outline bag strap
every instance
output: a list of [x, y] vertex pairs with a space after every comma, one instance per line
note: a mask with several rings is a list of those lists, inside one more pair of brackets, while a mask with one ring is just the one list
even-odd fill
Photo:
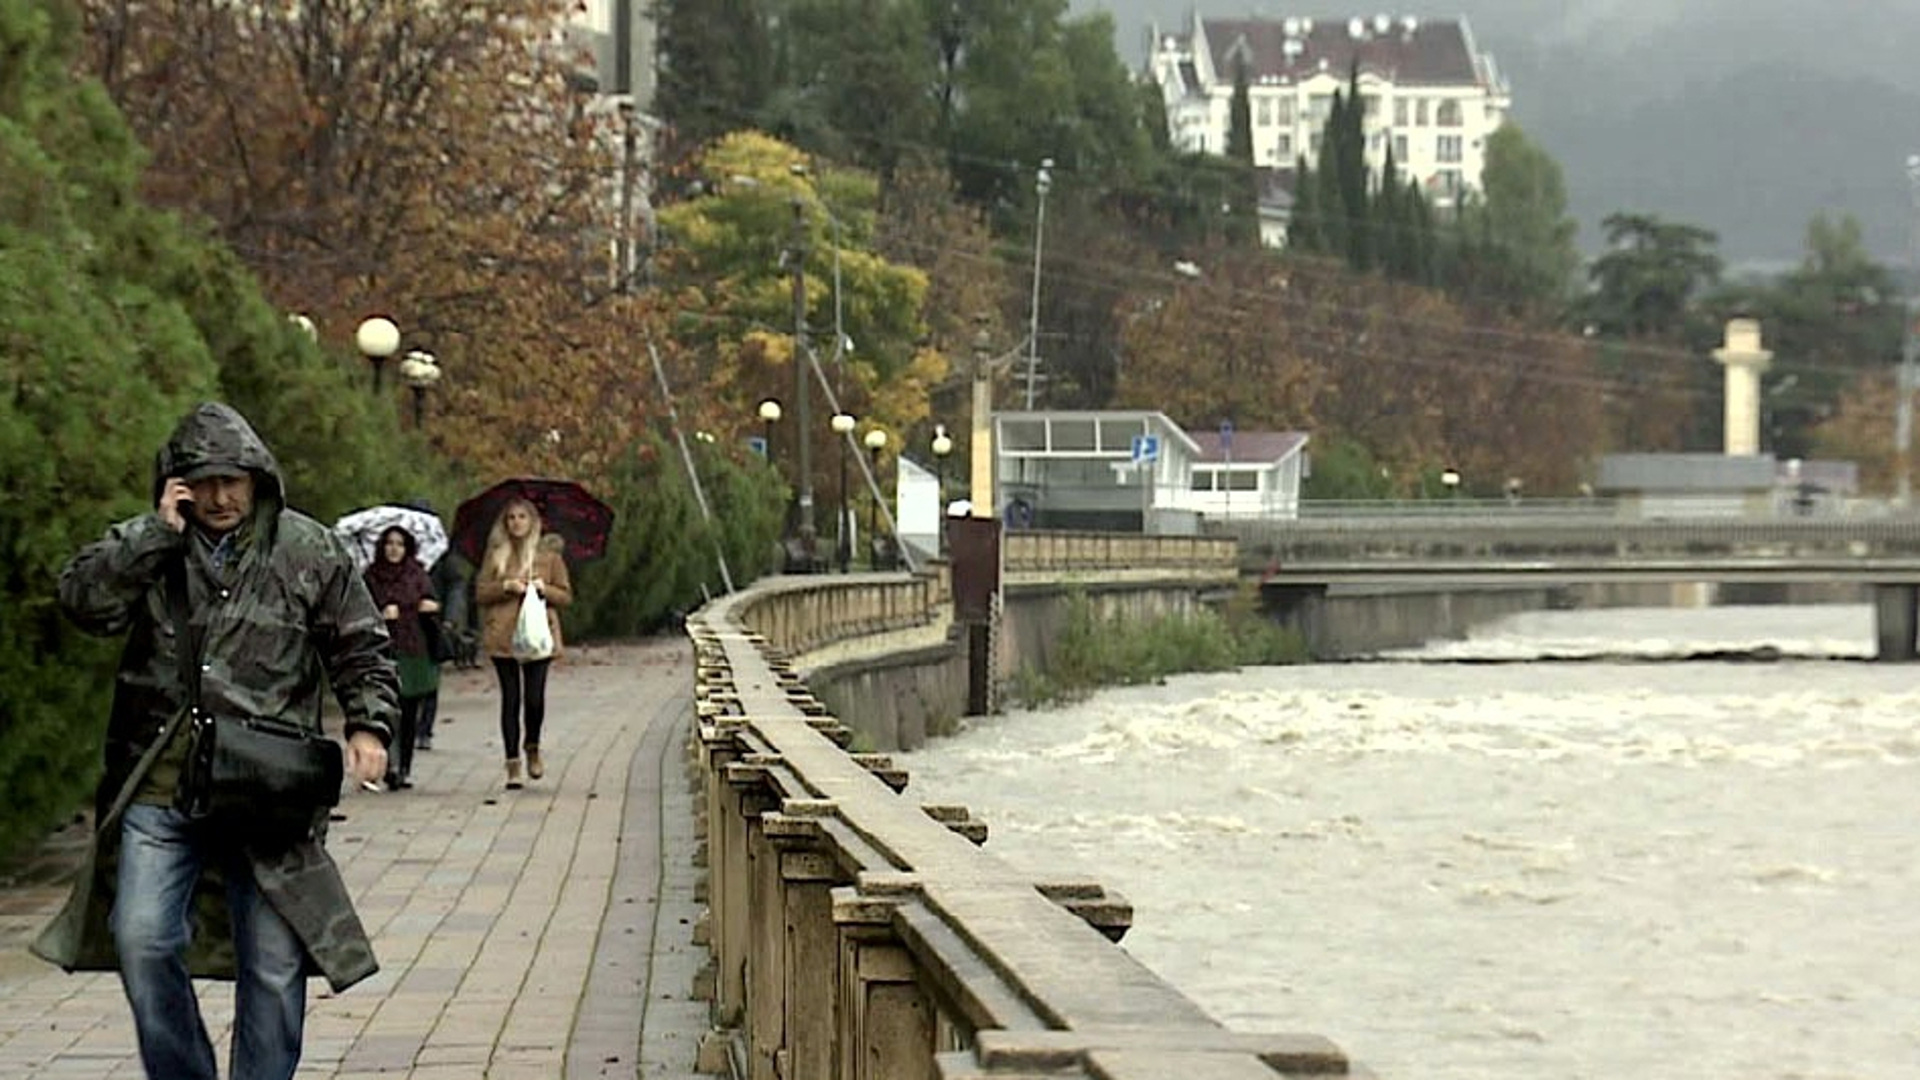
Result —
[[178, 636], [177, 655], [181, 682], [186, 695], [186, 703], [191, 713], [198, 714], [200, 710], [200, 669], [199, 656], [201, 645], [198, 632], [192, 621], [186, 572], [186, 554], [182, 553], [179, 557], [168, 560], [165, 570], [165, 583], [169, 612]]

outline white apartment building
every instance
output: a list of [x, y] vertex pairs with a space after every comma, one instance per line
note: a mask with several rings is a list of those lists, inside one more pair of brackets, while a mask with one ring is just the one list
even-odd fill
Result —
[[[1487, 137], [1503, 123], [1510, 105], [1510, 92], [1491, 55], [1478, 49], [1465, 18], [1432, 20], [1383, 14], [1338, 20], [1309, 18], [1211, 19], [1195, 14], [1185, 34], [1152, 30], [1147, 73], [1162, 88], [1172, 144], [1181, 149], [1221, 154], [1227, 147], [1236, 69], [1244, 64], [1249, 87], [1255, 166], [1289, 176], [1299, 155], [1314, 163], [1335, 92], [1346, 90], [1351, 67], [1357, 60], [1369, 164], [1378, 169], [1390, 148], [1401, 175], [1419, 178], [1437, 209], [1454, 207], [1463, 192], [1480, 190]], [[1275, 243], [1274, 232], [1263, 226], [1263, 236]]]

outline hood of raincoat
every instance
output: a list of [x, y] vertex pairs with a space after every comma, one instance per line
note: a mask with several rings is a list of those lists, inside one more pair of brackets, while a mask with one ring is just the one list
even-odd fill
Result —
[[276, 458], [251, 425], [237, 410], [223, 403], [211, 402], [201, 404], [181, 420], [156, 457], [153, 496], [157, 499], [166, 479], [240, 468], [254, 475], [256, 508], [269, 504], [275, 510], [285, 505], [285, 486]]

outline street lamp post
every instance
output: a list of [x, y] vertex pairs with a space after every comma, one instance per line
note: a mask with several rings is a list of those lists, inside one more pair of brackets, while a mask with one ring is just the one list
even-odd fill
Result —
[[847, 442], [857, 423], [852, 415], [842, 412], [831, 417], [830, 425], [839, 446], [839, 485], [836, 530], [836, 554], [839, 570], [843, 574], [848, 572], [851, 554], [850, 520], [847, 502], [848, 494], [847, 471]]
[[758, 404], [758, 415], [763, 422], [765, 446], [765, 457], [770, 466], [774, 463], [774, 451], [773, 446], [774, 424], [782, 418], [782, 407], [778, 399], [768, 398]]
[[943, 556], [947, 550], [946, 522], [947, 512], [947, 503], [945, 495], [945, 472], [946, 462], [953, 448], [953, 441], [943, 425], [936, 425], [931, 447], [936, 466], [936, 521], [938, 550]]
[[867, 545], [869, 550], [869, 569], [879, 570], [878, 561], [877, 531], [879, 498], [880, 453], [887, 443], [887, 435], [883, 429], [873, 428], [866, 433], [863, 441], [870, 454], [871, 470], [876, 490], [868, 515]]
[[1908, 252], [1908, 281], [1904, 306], [1905, 318], [1901, 362], [1898, 374], [1899, 397], [1897, 402], [1895, 447], [1897, 478], [1896, 501], [1903, 509], [1910, 503], [1910, 488], [1913, 396], [1917, 389], [1916, 362], [1920, 360], [1920, 154], [1910, 154], [1906, 160], [1906, 173], [1909, 183], [1911, 201]]
[[1043, 158], [1036, 175], [1036, 190], [1038, 198], [1034, 250], [1034, 266], [1030, 307], [1029, 350], [1025, 394], [1025, 407], [1029, 412], [1035, 408], [1036, 384], [1038, 377], [1038, 327], [1044, 223], [1046, 200], [1051, 184], [1050, 171], [1053, 165], [1053, 158]]
[[373, 378], [373, 388], [377, 394], [381, 389], [384, 363], [398, 351], [400, 344], [400, 331], [392, 321], [382, 316], [373, 316], [362, 321], [356, 329], [355, 340], [357, 348], [372, 366]]
[[425, 398], [428, 392], [441, 378], [442, 372], [434, 355], [423, 350], [413, 350], [408, 353], [399, 366], [400, 377], [412, 392], [414, 428], [422, 431], [424, 423]]

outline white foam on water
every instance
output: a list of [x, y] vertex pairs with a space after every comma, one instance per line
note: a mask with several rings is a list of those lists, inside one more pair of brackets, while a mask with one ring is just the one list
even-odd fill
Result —
[[[1108, 692], [1066, 709], [982, 718], [961, 735], [902, 758], [918, 799], [967, 803], [993, 830], [988, 849], [1041, 874], [1083, 873], [1116, 888], [1137, 906], [1126, 946], [1230, 1025], [1252, 1031], [1319, 1030], [1383, 1075], [1485, 1080], [1546, 1076], [1725, 1077], [1920, 1076], [1920, 969], [1920, 879], [1920, 672], [1909, 666], [1790, 659], [1775, 663], [1412, 663], [1388, 662], [1253, 669]], [[1778, 646], [1789, 656], [1854, 656], [1870, 651], [1871, 616], [1856, 607], [1549, 613], [1506, 621], [1486, 638], [1504, 656], [1553, 655], [1575, 643], [1610, 656]], [[1451, 656], [1458, 643], [1426, 650], [1423, 661]]]

